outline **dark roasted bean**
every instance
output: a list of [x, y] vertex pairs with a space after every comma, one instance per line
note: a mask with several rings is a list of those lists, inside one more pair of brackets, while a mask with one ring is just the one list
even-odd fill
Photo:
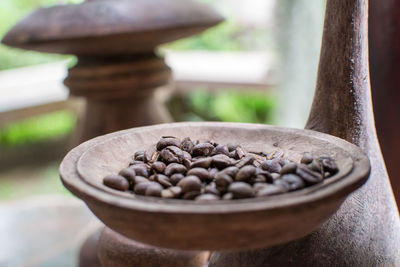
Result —
[[150, 166], [152, 166], [152, 170], [154, 170], [158, 173], [163, 173], [166, 167], [165, 163], [164, 163], [160, 161], [156, 161]]
[[182, 162], [184, 158], [183, 151], [179, 148], [175, 146], [169, 146], [161, 150], [160, 155], [163, 160], [168, 163], [182, 163]]
[[236, 150], [236, 148], [239, 146], [235, 144], [227, 144], [227, 149], [228, 147], [229, 152]]
[[215, 182], [213, 182], [211, 183], [205, 187], [204, 192], [205, 193], [214, 194], [219, 196], [220, 194], [219, 190], [216, 187], [216, 186]]
[[180, 148], [184, 151], [191, 153], [192, 149], [193, 149], [194, 145], [190, 138], [188, 137], [187, 137], [183, 139], [180, 145]]
[[254, 183], [266, 183], [267, 181], [266, 177], [262, 175], [257, 175], [253, 180]]
[[233, 182], [228, 188], [228, 192], [232, 193], [233, 194], [233, 198], [236, 199], [247, 198], [254, 197], [254, 191], [250, 185], [246, 183], [242, 182]]
[[181, 187], [182, 188], [182, 192], [185, 193], [189, 192], [194, 191], [200, 192], [201, 188], [201, 183], [200, 179], [196, 176], [192, 176], [187, 176], [180, 181], [177, 185]]
[[128, 190], [129, 186], [129, 184], [128, 180], [124, 177], [120, 175], [108, 175], [104, 177], [103, 180], [104, 185], [105, 185], [114, 189], [121, 190], [119, 191], [124, 191]]
[[229, 157], [234, 159], [238, 158], [236, 150], [232, 151], [229, 152]]
[[228, 156], [229, 156], [229, 151], [227, 146], [221, 145], [217, 145], [212, 152], [212, 155], [222, 154]]
[[208, 157], [204, 158], [198, 159], [194, 162], [192, 162], [191, 167], [192, 168], [200, 167], [202, 168], [206, 168], [206, 169], [210, 167], [212, 162], [212, 158], [211, 157]]
[[256, 173], [256, 169], [255, 167], [251, 165], [247, 165], [240, 169], [235, 178], [235, 181], [246, 182], [250, 182], [253, 177], [254, 177]]
[[300, 162], [307, 165], [308, 164], [312, 162], [313, 160], [313, 158], [310, 153], [304, 153], [302, 158], [301, 158]]
[[185, 176], [183, 174], [179, 173], [177, 173], [173, 174], [170, 178], [170, 180], [173, 185], [177, 185]]
[[164, 170], [165, 175], [170, 176], [173, 174], [178, 173], [185, 174], [187, 170], [187, 169], [184, 165], [176, 163], [171, 163], [166, 167], [165, 172]]
[[212, 163], [216, 168], [221, 169], [225, 168], [231, 165], [232, 163], [232, 159], [227, 156], [223, 154], [219, 154], [212, 157]]
[[183, 197], [182, 198], [186, 200], [194, 200], [198, 195], [199, 197], [200, 193], [199, 191], [189, 191], [191, 192], [184, 193]]
[[179, 197], [180, 196], [182, 192], [182, 188], [178, 186], [174, 186], [167, 189], [170, 190], [172, 193], [173, 191], [173, 193], [175, 197]]
[[302, 164], [299, 164], [297, 168], [296, 174], [300, 176], [306, 183], [311, 185], [314, 184], [321, 182], [323, 179], [322, 175], [320, 173], [310, 170], [306, 165]]
[[138, 151], [136, 152], [135, 152], [134, 156], [134, 160], [140, 161], [144, 161], [144, 151]]
[[136, 174], [136, 175], [146, 177], [150, 176], [149, 175], [148, 169], [146, 165], [144, 164], [139, 165], [139, 164], [137, 165], [133, 165], [128, 168], [130, 168], [134, 170]]
[[254, 156], [255, 155], [249, 154], [244, 157], [237, 163], [236, 164], [235, 166], [239, 168], [239, 169], [243, 167], [243, 166], [250, 165], [254, 162], [255, 159]]
[[169, 189], [165, 189], [161, 191], [161, 197], [163, 198], [172, 199], [170, 198], [175, 198], [175, 197], [174, 193], [170, 190]]
[[169, 146], [174, 146], [179, 147], [180, 145], [180, 141], [178, 139], [171, 137], [168, 137], [160, 139], [156, 146], [156, 148], [159, 152], [160, 151], [165, 148]]
[[322, 157], [320, 158], [324, 173], [325, 172], [327, 172], [331, 174], [336, 174], [338, 171], [339, 170], [337, 165], [335, 161], [332, 158], [328, 157]]
[[161, 174], [157, 174], [155, 180], [163, 186], [167, 188], [172, 186], [172, 183], [171, 183], [169, 178], [166, 176]]
[[322, 173], [323, 169], [323, 167], [320, 160], [316, 159], [315, 159], [311, 162], [313, 163], [308, 164], [307, 166], [312, 170], [319, 173]]
[[289, 191], [292, 191], [304, 188], [305, 187], [305, 183], [302, 178], [301, 179], [298, 175], [292, 174], [284, 174], [286, 175], [282, 175], [282, 180], [283, 180], [289, 184]]
[[157, 150], [153, 147], [151, 147], [145, 151], [144, 154], [144, 160], [142, 160], [146, 163], [151, 162], [151, 161], [153, 157], [153, 155], [156, 151]]
[[286, 164], [281, 168], [280, 173], [281, 175], [286, 174], [292, 173], [296, 173], [297, 165], [296, 163], [291, 162]]
[[286, 192], [290, 190], [290, 186], [286, 181], [281, 179], [282, 178], [278, 178], [280, 179], [274, 180], [273, 185], [274, 185], [282, 187], [282, 190], [286, 190], [284, 191]]
[[187, 173], [188, 177], [190, 175], [198, 176], [197, 177], [201, 179], [199, 180], [206, 181], [211, 179], [211, 177], [209, 171], [203, 168], [192, 168], [194, 169], [190, 169]]
[[149, 179], [146, 178], [141, 176], [136, 176], [134, 180], [134, 185], [136, 185], [143, 182], [149, 182]]
[[233, 198], [233, 194], [230, 192], [226, 193], [225, 193], [222, 198], [224, 200], [232, 200]]
[[200, 195], [195, 198], [195, 201], [198, 202], [202, 203], [211, 202], [221, 199], [216, 195], [214, 194], [202, 194], [204, 195]]
[[207, 156], [211, 155], [212, 151], [213, 151], [214, 147], [212, 144], [208, 143], [201, 143], [199, 144], [194, 146], [192, 151], [192, 155], [195, 156]]
[[136, 176], [136, 173], [134, 169], [130, 168], [126, 168], [122, 169], [119, 173], [119, 175], [120, 175], [126, 178], [130, 183], [134, 183], [134, 180]]
[[146, 189], [145, 194], [147, 196], [161, 197], [161, 193], [163, 189], [163, 187], [159, 184], [154, 182], [150, 182], [150, 186], [149, 184]]
[[210, 170], [209, 168], [210, 179], [214, 179], [216, 174], [220, 171], [216, 168], [211, 168]]
[[279, 173], [282, 167], [281, 166], [277, 160], [266, 160], [261, 164], [261, 168], [271, 173]]
[[134, 193], [140, 195], [145, 195], [146, 190], [148, 186], [152, 184], [154, 182], [147, 181], [149, 182], [143, 182], [139, 183], [136, 185], [135, 185], [134, 189]]
[[271, 173], [260, 168], [256, 168], [256, 177], [261, 176], [263, 176], [265, 178], [266, 182], [271, 183], [272, 183], [274, 179], [273, 180], [273, 175]]
[[142, 165], [145, 163], [143, 161], [135, 160], [132, 161], [128, 164], [131, 166], [138, 165]]
[[281, 186], [273, 185], [268, 184], [263, 188], [258, 191], [257, 190], [256, 196], [258, 197], [262, 197], [275, 195], [283, 193], [284, 193], [288, 190], [286, 190], [282, 187]]
[[238, 168], [235, 166], [230, 166], [232, 167], [228, 167], [222, 170], [221, 172], [225, 173], [232, 177], [232, 178], [236, 177], [237, 173], [239, 172], [239, 168]]
[[253, 185], [253, 189], [256, 193], [257, 192], [268, 186], [269, 186], [269, 184], [263, 183], [256, 183]]
[[217, 173], [215, 178], [214, 181], [216, 185], [216, 187], [220, 192], [224, 192], [226, 191], [228, 187], [233, 181], [232, 177], [225, 173], [221, 172], [219, 173]]

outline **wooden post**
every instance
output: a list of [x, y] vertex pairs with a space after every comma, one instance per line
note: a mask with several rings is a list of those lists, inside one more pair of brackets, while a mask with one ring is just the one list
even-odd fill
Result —
[[368, 0], [328, 0], [327, 4], [324, 30], [317, 85], [312, 108], [306, 128], [338, 136], [359, 146], [369, 155], [372, 168], [371, 176], [365, 185], [348, 197], [336, 214], [323, 224], [320, 229], [302, 239], [282, 245], [254, 251], [234, 252], [218, 252], [213, 254], [209, 266], [346, 266], [400, 266], [400, 220], [377, 139], [374, 125], [369, 82], [368, 43], [367, 21], [368, 15]]

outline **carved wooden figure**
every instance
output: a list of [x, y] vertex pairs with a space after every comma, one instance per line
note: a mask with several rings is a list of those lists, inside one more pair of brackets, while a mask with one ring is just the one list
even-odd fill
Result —
[[327, 4], [324, 30], [316, 91], [310, 116], [306, 128], [338, 136], [361, 147], [370, 157], [372, 168], [371, 177], [363, 187], [351, 195], [342, 205], [338, 212], [317, 231], [299, 240], [282, 245], [248, 252], [214, 253], [210, 262], [210, 267], [223, 266], [376, 266], [400, 266], [400, 220], [377, 139], [374, 124], [369, 79], [367, 19], [368, 15], [368, 0], [328, 0]]
[[29, 15], [8, 32], [2, 41], [4, 44], [14, 47], [52, 53], [73, 54], [78, 56], [78, 64], [70, 70], [65, 82], [72, 95], [85, 97], [87, 103], [81, 136], [81, 141], [103, 134], [127, 128], [170, 121], [169, 113], [153, 98], [154, 89], [167, 85], [171, 77], [170, 70], [162, 59], [155, 54], [155, 50], [158, 45], [198, 33], [221, 22], [222, 18], [207, 6], [190, 0], [94, 0], [77, 5], [69, 5], [40, 8]]

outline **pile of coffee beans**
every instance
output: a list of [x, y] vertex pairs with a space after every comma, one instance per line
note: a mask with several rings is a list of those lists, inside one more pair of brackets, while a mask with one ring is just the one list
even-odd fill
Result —
[[192, 140], [188, 137], [181, 140], [171, 136], [166, 136], [161, 138], [157, 144], [144, 151], [138, 151], [133, 155], [132, 160], [127, 168], [121, 170], [118, 175], [109, 175], [103, 178], [103, 182], [106, 186], [122, 191], [129, 191], [135, 194], [155, 197], [194, 200], [201, 202], [210, 202], [220, 200], [227, 200], [269, 196], [297, 190], [319, 183], [338, 172], [338, 167], [335, 161], [329, 157], [314, 158], [309, 153], [305, 153], [299, 163], [285, 159], [282, 151], [276, 150], [266, 154], [259, 152], [249, 152], [237, 145], [224, 145], [209, 141], [201, 142]]

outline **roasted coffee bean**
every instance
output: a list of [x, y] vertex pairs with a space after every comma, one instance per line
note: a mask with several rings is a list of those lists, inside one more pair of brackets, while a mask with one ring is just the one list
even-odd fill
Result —
[[249, 184], [242, 182], [235, 182], [231, 184], [230, 184], [228, 188], [228, 192], [232, 193], [234, 199], [238, 199], [254, 197], [254, 192], [252, 188]]
[[170, 181], [173, 185], [177, 185], [185, 176], [182, 174], [180, 173], [176, 173], [174, 174], [170, 177]]
[[212, 152], [212, 155], [222, 154], [228, 156], [229, 156], [229, 151], [227, 146], [221, 145], [217, 145]]
[[227, 149], [228, 147], [229, 152], [235, 151], [238, 146], [237, 144], [227, 144]]
[[246, 182], [250, 182], [253, 177], [254, 177], [256, 173], [256, 169], [255, 167], [251, 165], [247, 165], [240, 169], [235, 178], [235, 181]]
[[146, 178], [141, 176], [136, 176], [134, 179], [134, 183], [132, 184], [136, 185], [143, 182], [149, 182], [149, 179]]
[[267, 181], [266, 177], [262, 175], [257, 175], [253, 180], [254, 183], [266, 183]]
[[302, 159], [301, 157], [300, 163], [306, 164], [306, 165], [312, 162], [313, 160], [313, 158], [310, 153], [304, 153]]
[[335, 161], [332, 158], [328, 157], [322, 157], [320, 158], [324, 173], [325, 172], [327, 172], [331, 174], [336, 174], [338, 171], [339, 170], [337, 165]]
[[145, 151], [144, 154], [144, 161], [145, 163], [154, 162], [159, 156], [159, 152], [153, 147], [151, 147]]
[[186, 200], [193, 200], [202, 193], [198, 192], [200, 191], [193, 191], [185, 193], [184, 193], [182, 198]]
[[205, 193], [218, 195], [218, 196], [220, 195], [220, 191], [216, 188], [216, 186], [215, 182], [213, 182], [211, 183], [205, 187], [204, 192]]
[[163, 173], [166, 167], [165, 163], [164, 163], [160, 161], [154, 161], [156, 162], [152, 163], [151, 167], [153, 168], [151, 169], [159, 173]]
[[211, 179], [210, 172], [203, 168], [192, 168], [194, 169], [190, 169], [187, 173], [188, 177], [190, 175], [198, 176], [197, 177], [201, 179], [199, 180], [206, 181]]
[[209, 170], [210, 178], [212, 181], [215, 177], [215, 175], [220, 171], [216, 168], [212, 168], [210, 169]]
[[235, 166], [230, 166], [232, 167], [228, 167], [222, 170], [221, 172], [225, 173], [232, 177], [232, 178], [236, 177], [237, 173], [239, 172], [239, 168], [238, 168]]
[[254, 183], [253, 185], [253, 189], [256, 193], [257, 192], [268, 186], [269, 186], [269, 184], [263, 183]]
[[194, 175], [190, 176], [187, 176], [178, 183], [177, 185], [181, 187], [183, 193], [187, 193], [193, 191], [195, 191], [200, 192], [201, 188], [201, 183], [200, 179], [196, 176], [192, 176]]
[[175, 198], [175, 197], [174, 193], [171, 190], [165, 189], [161, 191], [161, 197], [164, 198], [168, 199]]
[[179, 147], [181, 142], [177, 139], [172, 137], [168, 137], [160, 139], [156, 146], [156, 148], [159, 152], [160, 151], [165, 148], [169, 146], [172, 146]]
[[282, 191], [283, 189], [286, 193], [287, 192], [290, 190], [290, 186], [289, 183], [284, 180], [280, 178], [276, 180], [274, 180], [273, 185], [282, 187]]
[[195, 198], [195, 201], [198, 202], [204, 203], [208, 202], [212, 202], [220, 199], [217, 195], [213, 194], [202, 194], [204, 195], [200, 195]]
[[310, 169], [316, 172], [321, 173], [323, 172], [323, 167], [320, 160], [318, 159], [314, 159], [311, 163], [307, 165]]
[[291, 162], [286, 164], [281, 168], [280, 173], [281, 175], [286, 174], [292, 173], [296, 173], [297, 165], [296, 163]]
[[225, 193], [222, 198], [224, 200], [232, 200], [233, 198], [233, 194], [230, 192], [226, 193]]
[[256, 177], [263, 176], [265, 178], [265, 182], [272, 183], [274, 179], [273, 178], [272, 174], [271, 173], [260, 168], [256, 168]]
[[129, 184], [128, 180], [124, 177], [120, 175], [108, 175], [103, 178], [103, 184], [114, 189], [122, 191], [125, 191], [129, 189]]
[[184, 165], [176, 163], [171, 163], [166, 167], [165, 172], [164, 170], [165, 175], [170, 176], [173, 174], [178, 173], [185, 174], [187, 170], [187, 169]]
[[192, 155], [195, 156], [207, 156], [211, 155], [212, 151], [213, 151], [214, 147], [212, 144], [208, 143], [201, 143], [199, 144], [194, 146], [192, 151]]
[[261, 168], [271, 173], [279, 173], [282, 167], [281, 166], [277, 160], [266, 160], [261, 164]]
[[244, 157], [244, 155], [245, 157], [247, 153], [246, 152], [243, 148], [239, 147], [238, 147], [234, 150], [236, 151], [236, 155], [237, 159], [240, 159]]
[[163, 186], [167, 188], [172, 186], [172, 183], [171, 183], [169, 178], [167, 176], [160, 174], [156, 174], [156, 178], [155, 180]]
[[321, 182], [323, 179], [322, 175], [320, 173], [310, 170], [306, 165], [302, 164], [299, 164], [297, 168], [296, 174], [300, 176], [306, 183], [311, 185], [314, 184]]
[[283, 158], [279, 158], [278, 160], [277, 158], [279, 165], [280, 163], [281, 167], [283, 167], [287, 164], [292, 163], [288, 160]]
[[250, 154], [249, 154], [244, 157], [240, 159], [240, 160], [235, 166], [239, 168], [239, 169], [247, 165], [252, 165], [252, 164], [254, 161], [255, 160], [254, 155]]
[[183, 139], [180, 145], [180, 148], [184, 151], [191, 153], [192, 149], [193, 149], [194, 145], [190, 138], [188, 137], [187, 137]]
[[135, 160], [132, 161], [128, 164], [131, 166], [138, 165], [142, 165], [145, 163], [143, 161]]
[[126, 169], [122, 169], [119, 173], [119, 175], [123, 176], [124, 177], [131, 183], [133, 183], [136, 176], [136, 173], [134, 169], [130, 168], [124, 168]]
[[236, 150], [232, 151], [229, 152], [229, 157], [234, 159], [238, 158]]
[[175, 146], [169, 146], [161, 150], [160, 155], [163, 160], [168, 163], [182, 163], [183, 159], [184, 159], [183, 152], [181, 149]]
[[221, 192], [225, 192], [229, 186], [233, 181], [232, 177], [225, 173], [221, 172], [219, 173], [217, 173], [215, 178], [214, 181], [216, 185], [216, 188]]
[[148, 169], [146, 165], [144, 164], [139, 165], [139, 164], [137, 165], [133, 165], [128, 168], [130, 168], [134, 170], [136, 175], [146, 177], [150, 176], [149, 175]]
[[256, 196], [258, 197], [262, 197], [275, 195], [280, 194], [287, 192], [287, 191], [280, 186], [267, 184], [267, 185], [258, 191], [257, 190]]
[[289, 191], [292, 191], [304, 188], [305, 187], [305, 183], [302, 178], [294, 174], [285, 174], [284, 176], [283, 174], [281, 179], [288, 183], [289, 185]]
[[206, 169], [210, 167], [213, 160], [211, 157], [205, 157], [207, 158], [202, 158], [197, 160], [191, 164], [191, 168], [201, 167], [202, 168], [206, 168]]
[[154, 182], [150, 182], [150, 186], [149, 184], [146, 189], [145, 194], [147, 196], [161, 197], [161, 193], [163, 189], [163, 187], [159, 184]]
[[134, 156], [134, 160], [140, 161], [144, 161], [144, 151], [138, 151], [136, 152], [135, 152]]
[[212, 163], [215, 167], [219, 169], [223, 169], [231, 165], [232, 165], [232, 159], [227, 156], [223, 154], [219, 154], [212, 157]]
[[167, 189], [170, 190], [172, 193], [173, 191], [173, 193], [175, 197], [179, 197], [182, 193], [182, 188], [178, 186], [174, 186]]
[[145, 195], [147, 187], [151, 185], [151, 184], [155, 182], [153, 182], [147, 181], [149, 182], [142, 182], [135, 185], [134, 189], [134, 193], [138, 195]]

